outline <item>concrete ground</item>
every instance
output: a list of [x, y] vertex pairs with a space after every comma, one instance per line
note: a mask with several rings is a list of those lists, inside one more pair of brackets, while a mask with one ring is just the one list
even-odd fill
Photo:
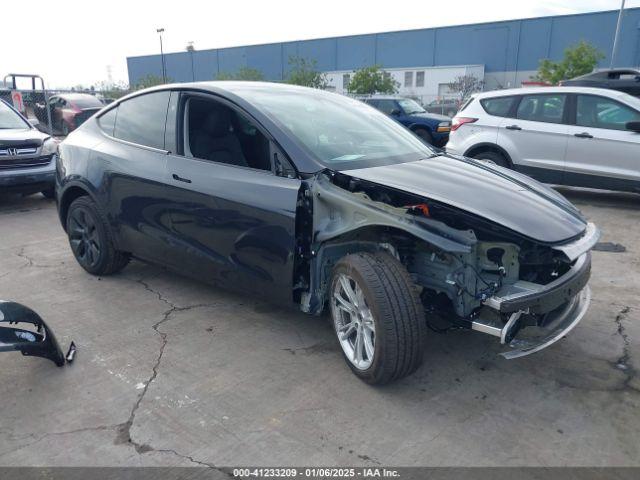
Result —
[[537, 466], [640, 466], [640, 381], [635, 368], [640, 360], [640, 195], [561, 190], [604, 230], [603, 241], [624, 244], [626, 253], [594, 252], [592, 281], [593, 303], [586, 317], [569, 337], [536, 355], [509, 361], [495, 355], [500, 350], [494, 338], [470, 331], [430, 335], [425, 363], [415, 375], [381, 389], [357, 381], [343, 361], [327, 319], [311, 317], [215, 289], [136, 261], [114, 277], [98, 278], [86, 274], [74, 261], [52, 203], [39, 196], [0, 198], [0, 297], [30, 305], [51, 325], [65, 348], [72, 338], [79, 347], [75, 363], [60, 369], [47, 360], [0, 353], [0, 466], [251, 465]]

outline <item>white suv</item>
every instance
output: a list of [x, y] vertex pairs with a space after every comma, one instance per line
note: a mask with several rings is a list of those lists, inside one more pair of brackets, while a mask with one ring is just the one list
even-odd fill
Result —
[[640, 99], [618, 91], [580, 87], [541, 87], [504, 90], [479, 94], [470, 99], [453, 119], [449, 142], [446, 146], [447, 152], [489, 161], [527, 174], [541, 181], [549, 183], [640, 192]]

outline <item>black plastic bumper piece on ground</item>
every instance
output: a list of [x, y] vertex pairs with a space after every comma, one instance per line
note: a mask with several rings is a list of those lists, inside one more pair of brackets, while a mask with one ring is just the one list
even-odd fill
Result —
[[58, 366], [63, 366], [66, 361], [72, 361], [75, 355], [75, 345], [72, 341], [68, 355], [64, 355], [52, 331], [40, 316], [30, 308], [15, 302], [5, 301], [0, 301], [0, 324], [5, 322], [10, 324], [27, 323], [36, 326], [36, 331], [4, 326], [0, 325], [0, 352], [19, 351], [26, 356], [33, 356], [45, 358], [52, 361]]

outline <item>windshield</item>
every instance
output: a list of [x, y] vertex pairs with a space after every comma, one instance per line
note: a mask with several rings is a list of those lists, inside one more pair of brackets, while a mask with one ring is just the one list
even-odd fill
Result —
[[341, 95], [319, 91], [301, 91], [265, 90], [248, 90], [243, 92], [243, 96], [260, 108], [275, 122], [301, 144], [309, 154], [326, 167], [336, 170], [347, 170], [419, 160], [435, 153], [431, 149], [407, 129], [377, 110], [361, 102]]
[[416, 113], [423, 113], [427, 111], [419, 104], [415, 101], [411, 99], [401, 99], [397, 101], [407, 116], [408, 115]]
[[29, 124], [24, 121], [22, 117], [6, 104], [2, 101], [0, 101], [0, 129], [21, 129], [30, 128]]

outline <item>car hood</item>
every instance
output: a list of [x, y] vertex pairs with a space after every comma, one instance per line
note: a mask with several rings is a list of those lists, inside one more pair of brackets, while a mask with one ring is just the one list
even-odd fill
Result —
[[345, 171], [348, 175], [434, 200], [477, 215], [536, 241], [546, 243], [563, 243], [578, 236], [585, 230], [587, 222], [577, 209], [560, 194], [530, 178], [507, 169], [460, 157], [442, 154], [435, 157], [413, 162]]
[[447, 116], [428, 112], [422, 113], [417, 113], [407, 116], [412, 119], [421, 120], [429, 120], [441, 122], [445, 121], [450, 123], [451, 119]]
[[0, 129], [0, 145], [5, 145], [26, 142], [41, 144], [43, 140], [49, 137], [49, 136], [35, 129], [29, 128], [25, 128], [23, 129]]

